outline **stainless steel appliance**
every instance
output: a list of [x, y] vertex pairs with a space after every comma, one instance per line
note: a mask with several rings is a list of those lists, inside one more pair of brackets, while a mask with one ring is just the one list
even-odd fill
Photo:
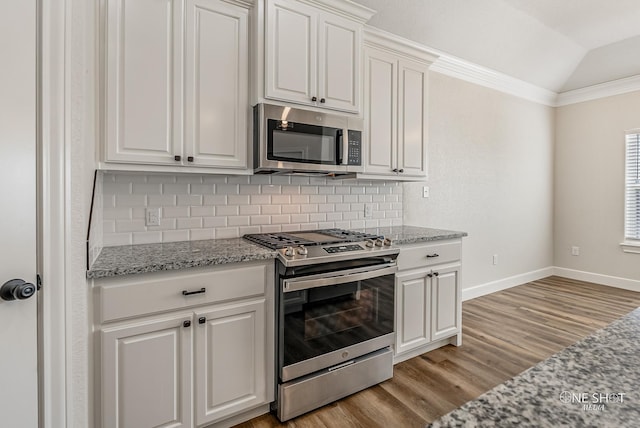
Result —
[[258, 173], [294, 173], [311, 174], [316, 173], [334, 176], [352, 175], [363, 171], [362, 160], [362, 139], [363, 123], [362, 119], [344, 115], [330, 114], [268, 104], [259, 104], [254, 107], [254, 170]]
[[276, 358], [277, 390], [273, 410], [282, 422], [392, 377], [393, 367], [391, 346], [394, 341], [394, 292], [396, 261], [399, 250], [383, 237], [337, 229], [317, 230], [319, 231], [245, 235], [245, 238], [277, 250], [276, 341]]

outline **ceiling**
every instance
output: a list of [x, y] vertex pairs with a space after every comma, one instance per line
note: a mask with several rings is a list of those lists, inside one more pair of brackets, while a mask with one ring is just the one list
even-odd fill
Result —
[[368, 25], [388, 31], [450, 55], [511, 76], [555, 92], [563, 92], [640, 74], [640, 0], [354, 0], [377, 11]]

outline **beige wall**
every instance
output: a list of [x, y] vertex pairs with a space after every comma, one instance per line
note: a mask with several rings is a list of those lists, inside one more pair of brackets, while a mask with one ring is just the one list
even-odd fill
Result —
[[[470, 235], [463, 240], [463, 290], [485, 285], [488, 291], [492, 283], [551, 267], [553, 262], [552, 247], [554, 109], [436, 73], [430, 74], [429, 121], [429, 178], [426, 184], [430, 187], [431, 196], [427, 200], [422, 198], [423, 183], [404, 184], [404, 224], [435, 227], [466, 231]], [[498, 265], [491, 264], [493, 254], [498, 254]]]
[[[557, 267], [630, 280], [640, 280], [640, 255], [623, 253], [619, 244], [623, 241], [624, 177], [624, 135], [626, 130], [640, 128], [640, 91], [561, 107], [557, 111], [555, 166], [555, 241], [554, 262]], [[571, 246], [580, 246], [580, 256], [571, 256]], [[611, 279], [595, 277], [591, 279], [616, 284]]]

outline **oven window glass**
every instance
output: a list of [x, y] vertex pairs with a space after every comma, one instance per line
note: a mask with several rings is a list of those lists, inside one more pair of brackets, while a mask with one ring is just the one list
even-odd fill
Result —
[[269, 130], [267, 156], [270, 160], [337, 165], [338, 139], [340, 129], [288, 122], [286, 128], [281, 125], [281, 121], [269, 120], [268, 125]]
[[284, 366], [289, 365], [393, 332], [394, 302], [394, 275], [386, 275], [370, 279], [288, 293], [283, 295], [283, 348]]

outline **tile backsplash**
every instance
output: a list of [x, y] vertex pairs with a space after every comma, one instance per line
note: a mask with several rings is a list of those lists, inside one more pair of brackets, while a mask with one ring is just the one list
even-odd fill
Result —
[[[105, 172], [102, 176], [102, 238], [104, 246], [240, 237], [244, 234], [330, 228], [342, 228], [351, 229], [402, 225], [402, 204], [403, 188], [401, 183], [363, 180], [337, 180], [326, 178], [299, 176], [269, 176], [265, 175], [245, 176], [137, 174]], [[146, 208], [159, 208], [160, 226], [145, 226]], [[365, 218], [365, 207], [371, 205], [371, 217]]]

